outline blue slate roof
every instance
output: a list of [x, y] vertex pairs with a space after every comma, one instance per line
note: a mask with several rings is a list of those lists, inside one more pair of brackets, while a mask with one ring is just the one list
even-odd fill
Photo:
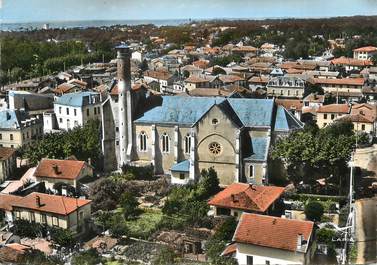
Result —
[[55, 102], [55, 104], [70, 106], [75, 107], [81, 107], [88, 104], [90, 100], [90, 96], [98, 96], [99, 94], [95, 92], [75, 92], [77, 93], [73, 93], [65, 94], [58, 98]]
[[277, 109], [275, 124], [275, 131], [287, 131], [292, 130], [299, 129], [303, 128], [303, 123], [300, 121], [291, 113], [282, 106], [278, 106]]
[[3, 129], [13, 129], [20, 128], [21, 126], [21, 121], [29, 118], [29, 116], [26, 111], [16, 110], [3, 110], [5, 111], [0, 111], [0, 128]]
[[253, 137], [251, 140], [252, 151], [252, 155], [244, 159], [247, 159], [245, 160], [260, 161], [266, 161], [267, 159], [269, 149], [269, 145], [270, 141], [269, 137]]
[[185, 160], [180, 162], [176, 164], [175, 164], [172, 166], [171, 171], [180, 172], [189, 172], [189, 168], [190, 164], [189, 160]]
[[[271, 126], [271, 122], [273, 113], [274, 101], [267, 99], [253, 99], [233, 98], [223, 99], [225, 98], [205, 97], [186, 97], [162, 96], [163, 100], [162, 105], [146, 112], [144, 115], [135, 121], [137, 123], [147, 123], [191, 125], [191, 126], [201, 119], [204, 114], [215, 104], [224, 105], [224, 101], [228, 102], [230, 106], [228, 109], [227, 113], [233, 116], [235, 115], [238, 117], [233, 117], [241, 122], [243, 126], [250, 127], [259, 127], [263, 126], [267, 127]], [[228, 110], [232, 108], [232, 112]]]
[[267, 127], [271, 126], [274, 105], [274, 101], [271, 99], [261, 99], [239, 98], [230, 98], [227, 99], [234, 110], [242, 122], [245, 127]]
[[148, 111], [140, 118], [135, 121], [137, 123], [148, 123], [171, 124], [192, 125], [196, 123], [214, 104], [219, 103], [224, 100], [223, 98], [205, 97], [185, 97], [167, 96], [163, 96], [162, 105], [154, 108]]

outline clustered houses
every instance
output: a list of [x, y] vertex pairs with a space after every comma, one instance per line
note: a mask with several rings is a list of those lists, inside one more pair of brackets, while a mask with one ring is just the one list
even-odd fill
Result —
[[[355, 130], [376, 136], [377, 69], [371, 59], [377, 52], [377, 47], [361, 47], [354, 50], [354, 58], [334, 58], [329, 52], [312, 60], [287, 61], [279, 56], [283, 49], [267, 42], [258, 48], [241, 43], [219, 47], [186, 45], [183, 49], [170, 50], [167, 55], [159, 56], [157, 52], [146, 51], [146, 46], [132, 42], [133, 53], [127, 45], [119, 45], [117, 59], [110, 62], [77, 67], [58, 74], [56, 78], [46, 77], [5, 86], [9, 99], [2, 98], [0, 116], [0, 178], [1, 184], [0, 209], [9, 225], [19, 219], [67, 229], [79, 234], [84, 230], [91, 213], [91, 200], [66, 197], [68, 187], [79, 188], [82, 178], [93, 176], [93, 168], [86, 161], [42, 159], [35, 168], [30, 168], [20, 180], [11, 180], [15, 165], [15, 148], [30, 144], [45, 133], [70, 130], [91, 120], [99, 120], [102, 126], [101, 141], [105, 171], [120, 170], [124, 164], [136, 166], [153, 165], [154, 173], [169, 175], [173, 185], [184, 185], [198, 180], [202, 169], [214, 168], [224, 189], [208, 201], [213, 217], [234, 216], [239, 222], [231, 243], [222, 254], [234, 257], [241, 265], [260, 264], [309, 264], [314, 248], [313, 222], [277, 218], [284, 193], [284, 188], [269, 186], [269, 177], [271, 162], [269, 155], [272, 146], [277, 139], [303, 127], [305, 121], [314, 120], [321, 129], [335, 121], [348, 120], [352, 122]], [[43, 185], [51, 194], [29, 191], [21, 195], [12, 194], [23, 186], [24, 182], [30, 182], [34, 185]], [[164, 38], [151, 37], [151, 42], [162, 50], [171, 48]], [[242, 59], [223, 64], [221, 60], [229, 56]], [[217, 60], [221, 65], [213, 65]]]

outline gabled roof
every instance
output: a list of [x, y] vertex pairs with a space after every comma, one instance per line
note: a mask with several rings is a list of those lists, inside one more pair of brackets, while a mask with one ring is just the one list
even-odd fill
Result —
[[262, 213], [266, 211], [284, 192], [284, 188], [280, 187], [268, 186], [259, 186], [243, 183], [233, 183], [222, 191], [215, 195], [208, 203], [210, 205], [226, 208], [238, 209], [248, 211], [260, 212]]
[[47, 159], [42, 159], [38, 165], [35, 171], [34, 176], [36, 177], [51, 178], [64, 179], [68, 179], [72, 180], [77, 179], [80, 175], [81, 170], [85, 167], [85, 161], [69, 160]]
[[3, 193], [0, 193], [0, 209], [6, 211], [12, 211], [12, 203], [15, 203], [21, 199], [22, 197], [17, 196]]
[[365, 79], [363, 78], [342, 78], [338, 79], [332, 78], [313, 78], [309, 81], [314, 84], [331, 85], [352, 85], [363, 86], [365, 82]]
[[271, 248], [285, 250], [295, 252], [298, 250], [305, 253], [308, 248], [302, 249], [301, 250], [297, 248], [297, 243], [299, 235], [302, 235], [304, 240], [308, 242], [310, 241], [314, 223], [309, 221], [305, 221], [281, 218], [263, 215], [243, 213], [241, 217], [237, 228], [233, 237], [233, 241], [237, 243], [249, 244]]
[[[273, 99], [261, 99], [239, 98], [225, 98], [227, 99], [216, 97], [188, 97], [162, 96], [162, 105], [154, 108], [144, 113], [145, 114], [134, 122], [136, 123], [159, 124], [176, 124], [192, 126], [202, 118], [209, 110], [214, 105], [218, 105], [229, 114], [235, 118], [232, 120], [239, 124], [238, 119], [244, 127], [261, 127], [266, 128], [271, 127], [274, 105]], [[225, 100], [227, 103], [222, 104]]]
[[184, 160], [180, 162], [177, 162], [179, 163], [173, 165], [171, 169], [171, 171], [178, 172], [189, 172], [189, 168], [190, 164], [189, 160]]
[[[91, 203], [91, 200], [82, 199], [78, 199], [70, 197], [60, 196], [56, 195], [52, 195], [41, 193], [34, 192], [16, 201], [11, 203], [13, 207], [16, 207], [45, 212], [53, 213], [61, 215], [68, 215], [83, 206]], [[38, 197], [40, 201], [40, 205], [37, 204]]]
[[369, 66], [373, 65], [373, 62], [369, 60], [358, 60], [360, 59], [348, 58], [343, 56], [332, 60], [331, 63], [335, 65], [344, 65], [361, 66]]
[[274, 130], [277, 131], [287, 131], [300, 129], [304, 127], [303, 123], [296, 118], [291, 112], [287, 110], [282, 106], [278, 106], [277, 109], [276, 115], [275, 126]]

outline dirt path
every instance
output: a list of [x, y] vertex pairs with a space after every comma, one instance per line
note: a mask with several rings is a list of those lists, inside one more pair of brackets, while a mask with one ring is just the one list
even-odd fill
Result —
[[376, 233], [377, 225], [377, 198], [372, 199], [364, 199], [355, 201], [356, 211], [356, 227], [355, 231], [357, 250], [357, 257], [356, 264], [366, 264], [370, 263], [377, 262], [377, 231]]

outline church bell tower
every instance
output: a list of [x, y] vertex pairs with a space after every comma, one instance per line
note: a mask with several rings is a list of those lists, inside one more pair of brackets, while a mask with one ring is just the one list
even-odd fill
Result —
[[119, 169], [124, 165], [131, 161], [132, 149], [133, 138], [132, 127], [132, 109], [131, 86], [131, 63], [130, 65], [131, 53], [130, 48], [126, 45], [123, 44], [116, 47], [117, 53], [117, 69], [118, 91], [118, 105], [119, 147], [119, 162], [118, 167]]

